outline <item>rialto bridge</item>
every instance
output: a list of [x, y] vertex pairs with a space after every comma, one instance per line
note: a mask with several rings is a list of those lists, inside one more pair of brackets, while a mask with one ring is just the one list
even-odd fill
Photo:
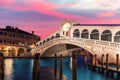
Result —
[[63, 54], [63, 56], [67, 56], [71, 55], [72, 51], [80, 49], [83, 49], [92, 54], [92, 55], [97, 54], [97, 58], [99, 59], [100, 58], [102, 54], [109, 54], [109, 61], [112, 62], [116, 61], [116, 54], [120, 54], [120, 24], [80, 24], [70, 20], [66, 20], [61, 24], [61, 28], [58, 31], [53, 34], [52, 34], [43, 40], [36, 43], [36, 48], [32, 50], [32, 54], [39, 53], [44, 57], [53, 57], [56, 52], [59, 56], [59, 54]]

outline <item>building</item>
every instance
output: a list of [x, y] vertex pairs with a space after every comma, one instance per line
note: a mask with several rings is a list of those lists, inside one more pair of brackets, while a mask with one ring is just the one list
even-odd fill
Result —
[[[41, 57], [54, 57], [55, 54], [59, 55], [62, 54], [62, 56], [71, 56], [73, 51], [76, 50], [80, 49], [81, 52], [78, 54], [82, 54], [84, 50], [84, 53], [91, 53], [89, 54], [94, 55], [96, 54], [98, 59], [101, 60], [101, 58], [102, 54], [107, 55], [105, 54], [109, 54], [109, 62], [114, 63], [116, 62], [116, 54], [119, 54], [120, 56], [120, 24], [82, 24], [78, 23], [75, 21], [70, 20], [66, 20], [66, 21], [62, 23], [60, 29], [54, 33], [47, 37], [43, 40], [37, 42], [36, 45], [37, 47], [33, 50], [32, 51], [33, 54], [38, 53], [42, 54], [41, 55]], [[105, 61], [105, 58], [104, 59]]]
[[33, 33], [29, 33], [20, 29], [16, 27], [11, 26], [7, 26], [4, 28], [0, 28], [0, 52], [4, 53], [4, 56], [24, 56], [31, 55], [30, 53], [30, 49], [32, 49], [35, 45], [36, 42], [40, 40], [40, 37], [34, 34], [34, 31], [31, 32]]

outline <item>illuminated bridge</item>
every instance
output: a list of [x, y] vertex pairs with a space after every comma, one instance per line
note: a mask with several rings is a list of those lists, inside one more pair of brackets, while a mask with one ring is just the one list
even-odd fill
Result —
[[63, 56], [70, 56], [73, 51], [76, 50], [83, 49], [88, 52], [94, 55], [94, 54], [98, 54], [97, 55], [98, 60], [100, 58], [102, 54], [109, 54], [109, 61], [112, 62], [116, 61], [116, 54], [120, 54], [120, 24], [79, 24], [74, 21], [66, 20], [68, 21], [64, 21], [61, 25], [61, 28], [56, 32], [53, 34], [49, 36], [45, 39], [36, 43], [36, 48], [33, 50], [32, 51], [33, 55], [35, 53], [39, 53], [44, 57], [53, 57], [56, 52], [59, 56], [59, 54], [63, 54]]

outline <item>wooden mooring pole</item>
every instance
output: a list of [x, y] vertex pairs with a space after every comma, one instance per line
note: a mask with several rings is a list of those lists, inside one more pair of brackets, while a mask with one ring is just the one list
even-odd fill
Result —
[[116, 61], [117, 71], [119, 71], [119, 54], [116, 54]]
[[93, 68], [94, 58], [93, 60], [94, 56], [92, 54], [91, 57], [91, 65]]
[[55, 53], [55, 57], [54, 60], [55, 58], [54, 63], [54, 79], [56, 80], [57, 76], [57, 55]]
[[3, 53], [0, 53], [0, 80], [4, 80], [4, 58]]
[[95, 67], [97, 64], [97, 55], [95, 53]]
[[106, 54], [106, 72], [108, 69], [109, 64], [108, 59], [108, 54]]
[[102, 54], [101, 61], [101, 69], [99, 69], [99, 72], [102, 72], [104, 75], [104, 68], [103, 70], [104, 62], [104, 54]]
[[62, 69], [63, 71], [62, 66], [63, 66], [62, 59], [62, 54], [60, 54], [60, 80], [62, 80], [62, 72], [63, 74]]
[[103, 69], [104, 63], [104, 54], [102, 54], [102, 56], [101, 60], [102, 64], [101, 65]]
[[120, 80], [120, 76], [119, 67], [119, 54], [116, 54], [116, 67], [117, 65], [116, 70], [118, 71], [117, 74], [117, 80]]
[[32, 80], [39, 80], [39, 73], [40, 69], [39, 71], [40, 61], [40, 54], [38, 53], [36, 53], [34, 58], [33, 69], [33, 75]]
[[76, 67], [76, 57], [75, 53], [72, 53], [72, 80], [77, 80]]

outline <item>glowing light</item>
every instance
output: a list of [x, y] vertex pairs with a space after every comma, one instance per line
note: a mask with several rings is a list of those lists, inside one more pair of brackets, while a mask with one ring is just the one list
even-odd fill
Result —
[[5, 80], [12, 80], [12, 75], [11, 75], [13, 71], [13, 60], [11, 59], [6, 59], [5, 62], [5, 70], [4, 68], [5, 72]]

